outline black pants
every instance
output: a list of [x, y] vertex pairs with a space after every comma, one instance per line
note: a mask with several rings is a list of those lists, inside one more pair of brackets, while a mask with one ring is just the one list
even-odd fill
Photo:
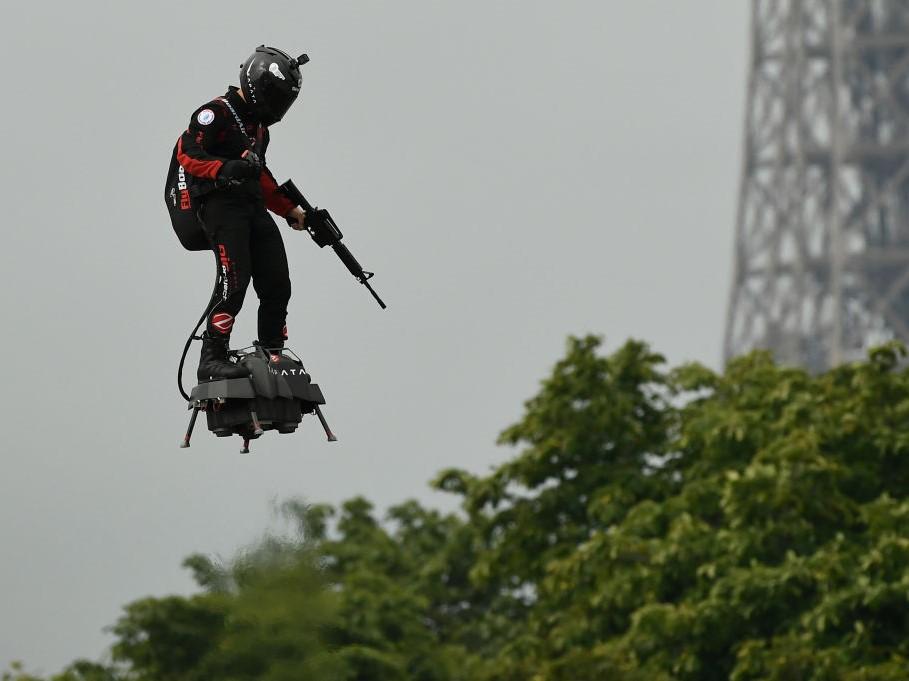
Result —
[[259, 300], [258, 321], [258, 339], [265, 344], [276, 343], [287, 338], [286, 316], [291, 290], [287, 259], [283, 241], [278, 227], [260, 200], [251, 200], [245, 196], [226, 192], [213, 194], [206, 199], [201, 215], [218, 263], [218, 282], [207, 324], [207, 331], [211, 334], [229, 336], [251, 279]]

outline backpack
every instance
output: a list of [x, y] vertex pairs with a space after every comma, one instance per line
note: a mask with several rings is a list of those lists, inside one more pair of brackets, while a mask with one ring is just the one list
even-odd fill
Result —
[[211, 245], [198, 215], [201, 196], [210, 183], [202, 182], [187, 173], [177, 160], [175, 147], [166, 178], [164, 197], [174, 231], [183, 247], [191, 251], [211, 250]]

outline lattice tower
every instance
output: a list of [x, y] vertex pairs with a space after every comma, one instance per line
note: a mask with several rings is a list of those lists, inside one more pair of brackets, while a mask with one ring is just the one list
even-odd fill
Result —
[[819, 370], [863, 356], [868, 346], [895, 337], [909, 342], [909, 0], [752, 0], [751, 57], [749, 64], [743, 160], [737, 218], [733, 281], [723, 350], [727, 359], [753, 348], [770, 348], [780, 361]]

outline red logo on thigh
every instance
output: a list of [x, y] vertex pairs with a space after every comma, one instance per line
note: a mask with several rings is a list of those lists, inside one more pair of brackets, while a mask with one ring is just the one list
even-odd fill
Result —
[[219, 259], [220, 263], [224, 269], [225, 273], [230, 271], [230, 260], [225, 246], [218, 244]]

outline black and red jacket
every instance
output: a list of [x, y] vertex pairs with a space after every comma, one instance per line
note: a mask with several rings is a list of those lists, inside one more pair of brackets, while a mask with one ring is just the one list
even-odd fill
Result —
[[[283, 218], [294, 208], [294, 204], [277, 190], [277, 182], [265, 164], [265, 154], [269, 141], [268, 128], [258, 124], [250, 108], [239, 94], [238, 88], [231, 86], [223, 97], [215, 99], [198, 108], [192, 115], [188, 128], [179, 138], [175, 147], [172, 161], [178, 163], [194, 180], [193, 184], [197, 187], [213, 188], [224, 161], [240, 158], [245, 151], [254, 149], [264, 164], [258, 186], [254, 186], [254, 181], [247, 181], [242, 189], [250, 194], [251, 198], [261, 198], [267, 208]], [[245, 130], [240, 129], [233, 112], [239, 117]]]

